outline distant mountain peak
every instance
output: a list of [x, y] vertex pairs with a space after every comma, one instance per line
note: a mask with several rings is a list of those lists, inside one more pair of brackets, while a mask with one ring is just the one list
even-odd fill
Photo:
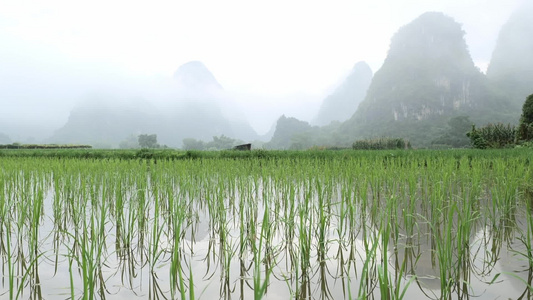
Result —
[[360, 72], [366, 72], [371, 74], [369, 75], [372, 75], [372, 71], [369, 65], [364, 61], [360, 61], [356, 63], [352, 69], [351, 73]]
[[372, 79], [373, 74], [371, 69], [366, 62], [362, 61], [355, 64], [350, 73], [345, 79], [343, 83], [336, 88], [334, 92], [324, 99], [318, 113], [313, 122], [315, 125], [326, 125], [333, 121], [344, 121], [350, 118], [356, 110], [359, 104], [363, 100]]
[[440, 12], [426, 12], [408, 24], [401, 27], [399, 31], [393, 36], [387, 58], [386, 63], [391, 61], [399, 66], [418, 63], [435, 61], [439, 62], [446, 61], [453, 61], [457, 64], [461, 64], [463, 69], [474, 69], [474, 64], [469, 53], [464, 36], [464, 32], [461, 25], [452, 18]]
[[440, 12], [429, 12], [421, 15], [416, 19], [400, 28], [392, 38], [388, 54], [382, 67], [375, 73], [364, 101], [359, 106], [355, 114], [343, 124], [341, 130], [354, 138], [384, 136], [389, 136], [409, 138], [414, 145], [427, 145], [433, 138], [433, 134], [446, 125], [448, 119], [459, 114], [471, 116], [473, 121], [484, 119], [494, 119], [506, 111], [505, 103], [490, 93], [485, 77], [475, 66], [468, 50], [462, 26], [452, 18]]
[[217, 90], [221, 90], [222, 86], [218, 83], [214, 76], [209, 70], [202, 62], [198, 61], [190, 61], [180, 66], [174, 74], [174, 78], [178, 83], [179, 87], [186, 90], [201, 91]]
[[533, 3], [525, 3], [519, 9], [514, 12], [506, 23], [501, 28], [491, 60], [490, 64], [487, 70], [487, 77], [506, 93], [517, 110], [521, 109], [524, 99], [533, 92], [533, 20], [531, 16], [533, 13]]

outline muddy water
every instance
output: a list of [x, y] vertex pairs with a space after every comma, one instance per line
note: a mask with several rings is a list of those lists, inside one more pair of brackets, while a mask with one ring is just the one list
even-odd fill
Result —
[[[412, 230], [405, 230], [403, 222], [398, 223], [398, 230], [390, 234], [387, 248], [383, 246], [383, 234], [376, 221], [369, 218], [365, 209], [358, 207], [351, 224], [340, 222], [340, 205], [332, 205], [325, 224], [320, 226], [316, 200], [312, 200], [307, 214], [296, 213], [291, 220], [286, 212], [269, 207], [269, 238], [265, 238], [259, 251], [254, 252], [265, 233], [261, 231], [265, 209], [264, 202], [258, 201], [241, 211], [225, 203], [226, 219], [213, 218], [207, 206], [193, 205], [189, 207], [179, 232], [173, 231], [165, 215], [155, 216], [153, 205], [148, 204], [143, 212], [147, 222], [145, 229], [133, 226], [127, 239], [117, 230], [117, 218], [111, 214], [106, 214], [105, 232], [100, 255], [89, 255], [88, 259], [98, 266], [93, 272], [97, 298], [116, 299], [170, 299], [172, 282], [172, 255], [179, 252], [186, 299], [192, 282], [196, 299], [250, 299], [254, 297], [254, 277], [262, 285], [268, 274], [268, 283], [264, 299], [286, 299], [298, 297], [304, 299], [353, 299], [359, 296], [381, 300], [379, 270], [386, 266], [389, 286], [397, 286], [404, 299], [442, 299], [442, 287], [448, 285], [452, 299], [506, 299], [531, 298], [527, 285], [533, 277], [527, 249], [527, 221], [524, 210], [518, 210], [511, 225], [499, 227], [481, 216], [466, 238], [465, 253], [459, 258], [452, 247], [449, 258], [461, 273], [460, 280], [447, 278], [441, 281], [442, 270], [433, 228], [426, 224], [428, 217], [423, 210], [417, 211], [417, 224]], [[33, 255], [30, 249], [35, 249], [27, 235], [19, 235], [14, 228], [10, 236], [11, 252], [7, 251], [7, 232], [2, 232], [0, 299], [9, 298], [9, 267], [13, 270], [14, 294], [21, 298], [66, 299], [73, 293], [77, 299], [86, 293], [83, 280], [84, 267], [79, 243], [83, 236], [74, 237], [76, 229], [71, 224], [59, 230], [53, 214], [53, 194], [51, 189], [45, 195], [44, 212], [38, 230], [37, 255]], [[140, 211], [126, 208], [123, 215], [131, 217]], [[99, 212], [97, 208], [89, 208], [85, 217], [88, 221], [93, 211]], [[90, 236], [86, 228], [78, 228], [80, 235]], [[306, 241], [298, 238], [305, 234], [309, 237]], [[309, 258], [307, 262], [303, 259], [305, 252]], [[258, 227], [252, 233], [252, 224]], [[177, 237], [180, 245], [174, 245]], [[11, 254], [11, 265], [7, 259]]]

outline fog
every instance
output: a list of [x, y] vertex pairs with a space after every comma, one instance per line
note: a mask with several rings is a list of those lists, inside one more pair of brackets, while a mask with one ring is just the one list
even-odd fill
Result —
[[[0, 132], [9, 136], [12, 142], [46, 142], [68, 122], [73, 110], [82, 109], [95, 99], [94, 106], [116, 101], [122, 108], [132, 100], [139, 111], [167, 112], [180, 108], [183, 103], [204, 101], [205, 106], [213, 106], [229, 119], [249, 123], [259, 136], [267, 133], [282, 114], [307, 121], [314, 118], [322, 102], [346, 77], [356, 62], [365, 60], [375, 73], [382, 65], [387, 53], [391, 38], [398, 29], [426, 11], [441, 11], [463, 24], [466, 41], [475, 64], [484, 72], [487, 68], [501, 27], [522, 1], [518, 0], [451, 0], [301, 1], [156, 1], [144, 2], [122, 1], [93, 1], [81, 4], [74, 1], [1, 1], [0, 6]], [[182, 80], [173, 76], [179, 67], [191, 61], [201, 61], [221, 88], [216, 91], [191, 91], [190, 87], [180, 86]], [[199, 119], [210, 117], [198, 114]]]

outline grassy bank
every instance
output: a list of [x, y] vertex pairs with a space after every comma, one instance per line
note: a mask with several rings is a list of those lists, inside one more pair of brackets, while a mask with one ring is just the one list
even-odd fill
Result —
[[0, 157], [25, 157], [97, 159], [120, 159], [129, 160], [144, 159], [167, 160], [200, 159], [282, 159], [286, 158], [295, 159], [345, 159], [363, 157], [369, 157], [379, 159], [412, 158], [422, 159], [436, 157], [453, 157], [457, 158], [466, 157], [483, 157], [489, 159], [493, 157], [503, 158], [508, 157], [522, 157], [526, 159], [533, 156], [533, 148], [520, 148], [518, 149], [504, 149], [481, 150], [465, 149], [443, 150], [353, 150], [349, 149], [337, 150], [306, 150], [302, 151], [280, 150], [263, 150], [241, 151], [228, 150], [222, 151], [188, 151], [167, 149], [163, 150], [144, 149], [140, 150], [119, 150], [97, 149], [0, 149]]

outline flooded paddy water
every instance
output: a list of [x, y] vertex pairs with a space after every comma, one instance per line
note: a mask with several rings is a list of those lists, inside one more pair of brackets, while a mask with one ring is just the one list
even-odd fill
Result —
[[388, 299], [532, 299], [533, 262], [532, 173], [527, 155], [504, 157], [480, 155], [442, 156], [414, 154], [399, 157], [366, 154], [352, 157], [333, 156], [327, 159], [205, 159], [173, 161], [0, 158], [0, 299], [7, 299]]

